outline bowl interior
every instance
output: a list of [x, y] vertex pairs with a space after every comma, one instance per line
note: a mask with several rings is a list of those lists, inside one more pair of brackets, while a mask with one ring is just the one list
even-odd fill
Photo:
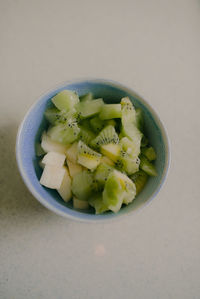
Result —
[[[159, 119], [149, 105], [139, 96], [132, 90], [113, 82], [101, 80], [86, 80], [86, 81], [67, 83], [41, 97], [31, 108], [25, 117], [18, 134], [16, 150], [17, 150], [17, 158], [20, 171], [25, 182], [32, 194], [44, 205], [55, 212], [59, 214], [73, 218], [85, 219], [90, 220], [95, 220], [115, 217], [117, 215], [121, 215], [129, 213], [141, 207], [151, 199], [158, 191], [165, 176], [167, 171], [168, 161], [168, 144], [165, 131]], [[145, 133], [149, 140], [151, 145], [156, 149], [157, 157], [155, 164], [158, 172], [158, 177], [149, 178], [147, 185], [131, 204], [122, 208], [119, 213], [115, 214], [110, 212], [100, 215], [94, 215], [93, 209], [83, 212], [74, 210], [71, 202], [65, 203], [60, 197], [56, 191], [44, 187], [40, 185], [39, 181], [42, 171], [38, 164], [38, 159], [35, 153], [35, 143], [40, 141], [40, 137], [42, 133], [47, 127], [47, 123], [44, 117], [44, 112], [51, 104], [51, 98], [60, 91], [66, 89], [75, 90], [80, 96], [91, 91], [96, 98], [101, 97], [108, 103], [116, 103], [120, 101], [123, 96], [128, 96], [136, 107], [142, 108], [144, 115], [145, 129]]]

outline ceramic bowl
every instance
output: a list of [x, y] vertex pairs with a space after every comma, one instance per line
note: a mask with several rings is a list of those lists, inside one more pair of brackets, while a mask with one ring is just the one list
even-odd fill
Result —
[[[20, 173], [26, 185], [35, 198], [50, 210], [62, 216], [76, 220], [83, 221], [92, 221], [92, 222], [123, 217], [130, 215], [134, 217], [135, 212], [142, 207], [147, 205], [156, 195], [162, 186], [167, 174], [169, 163], [169, 144], [166, 131], [155, 110], [151, 107], [147, 101], [137, 94], [134, 90], [119, 83], [108, 80], [98, 79], [83, 79], [81, 80], [76, 80], [64, 83], [60, 86], [53, 89], [42, 96], [34, 103], [25, 116], [19, 128], [17, 137], [16, 148], [16, 157]], [[99, 215], [95, 215], [93, 210], [83, 211], [74, 210], [71, 202], [65, 203], [56, 191], [43, 187], [39, 182], [42, 171], [38, 164], [38, 159], [35, 152], [35, 145], [40, 139], [41, 134], [48, 125], [44, 117], [44, 112], [51, 103], [51, 98], [63, 89], [68, 89], [76, 91], [80, 95], [92, 92], [96, 98], [101, 97], [108, 103], [114, 103], [119, 102], [122, 97], [127, 96], [131, 99], [135, 107], [140, 107], [144, 112], [145, 132], [151, 144], [155, 149], [157, 154], [157, 158], [155, 164], [158, 173], [158, 177], [151, 177], [143, 190], [132, 203], [124, 207], [116, 214], [109, 212]]]

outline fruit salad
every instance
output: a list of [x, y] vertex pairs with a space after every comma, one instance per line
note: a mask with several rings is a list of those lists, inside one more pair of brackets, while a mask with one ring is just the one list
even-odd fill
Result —
[[80, 210], [87, 210], [91, 207], [98, 214], [110, 211], [116, 213], [125, 205], [130, 204], [144, 187], [147, 181], [149, 176], [156, 176], [157, 172], [153, 162], [156, 158], [156, 153], [144, 133], [144, 122], [142, 110], [134, 107], [131, 101], [128, 97], [123, 97], [119, 103], [111, 104], [106, 104], [102, 98], [95, 99], [91, 93], [79, 97], [76, 92], [69, 90], [63, 90], [54, 96], [51, 100], [52, 106], [46, 110], [44, 114], [48, 124], [47, 130], [42, 133], [41, 142], [36, 144], [36, 153], [38, 157], [38, 162], [43, 171], [40, 179], [40, 183], [47, 188], [56, 189], [62, 199], [66, 202], [72, 200], [74, 208]]

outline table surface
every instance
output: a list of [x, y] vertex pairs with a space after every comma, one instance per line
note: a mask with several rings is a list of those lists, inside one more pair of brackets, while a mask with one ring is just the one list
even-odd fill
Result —
[[[194, 0], [144, 1], [88, 1], [52, 1], [0, 0], [0, 88], [1, 92], [0, 109], [0, 258], [0, 299], [42, 298], [99, 299], [103, 298], [116, 299], [121, 298], [154, 299], [158, 298], [193, 299], [200, 298], [200, 186], [199, 179], [200, 157], [200, 119], [199, 115], [200, 75], [200, 2]], [[125, 84], [133, 88], [146, 99], [158, 112], [167, 129], [171, 143], [172, 161], [169, 176], [163, 188], [150, 205], [131, 217], [103, 224], [88, 224], [74, 222], [56, 215], [44, 208], [28, 191], [20, 178], [15, 161], [15, 139], [18, 125], [29, 107], [44, 92], [60, 82], [81, 77], [109, 78]]]

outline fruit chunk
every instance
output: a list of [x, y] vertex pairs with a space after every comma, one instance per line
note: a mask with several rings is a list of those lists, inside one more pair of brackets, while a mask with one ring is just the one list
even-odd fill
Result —
[[69, 160], [67, 160], [67, 164], [69, 169], [70, 176], [73, 178], [76, 174], [81, 172], [83, 170], [82, 166], [76, 163], [73, 163]]
[[56, 107], [60, 110], [70, 111], [79, 101], [79, 99], [78, 95], [74, 92], [70, 90], [64, 90], [60, 92], [57, 95], [52, 98], [52, 101]]
[[144, 187], [148, 179], [148, 176], [144, 171], [140, 170], [139, 171], [132, 175], [131, 178], [135, 184], [136, 188], [136, 194], [140, 193]]
[[65, 170], [64, 176], [60, 187], [61, 188], [57, 189], [58, 192], [64, 201], [67, 202], [71, 199], [72, 195], [71, 188], [71, 179], [69, 175], [69, 173], [67, 167], [63, 167]]
[[78, 137], [80, 130], [80, 129], [77, 124], [77, 123], [72, 120], [68, 120], [68, 123], [66, 124], [57, 124], [57, 125], [50, 128], [47, 133], [51, 139], [57, 142], [59, 142], [65, 145], [69, 144], [75, 141]]
[[91, 141], [91, 140], [95, 138], [95, 134], [90, 130], [82, 126], [80, 126], [80, 130], [79, 139], [83, 141], [85, 143], [89, 145]]
[[43, 160], [39, 160], [38, 165], [39, 163], [40, 168], [44, 169], [45, 165], [42, 161]]
[[101, 108], [103, 104], [103, 100], [101, 99], [97, 99], [89, 102], [89, 105], [87, 101], [85, 102], [81, 102], [76, 105], [76, 108], [79, 113], [81, 118], [87, 118], [92, 116], [100, 112]]
[[41, 144], [40, 143], [36, 143], [35, 146], [36, 155], [39, 157], [45, 154], [45, 152], [41, 146]]
[[56, 152], [48, 152], [44, 157], [42, 161], [42, 163], [50, 165], [53, 165], [58, 167], [62, 167], [64, 163], [66, 156], [63, 154]]
[[101, 159], [101, 163], [104, 163], [110, 166], [114, 166], [114, 162], [112, 160], [105, 156], [102, 156]]
[[66, 155], [67, 159], [73, 163], [76, 163], [77, 162], [78, 148], [78, 144], [79, 143], [75, 142], [66, 150]]
[[95, 169], [99, 164], [101, 161], [101, 154], [100, 154], [96, 152], [90, 148], [85, 144], [81, 141], [79, 141], [78, 146], [78, 163], [87, 168], [91, 170]]
[[137, 108], [136, 111], [136, 121], [135, 119], [136, 126], [139, 130], [143, 132], [144, 128], [144, 122], [143, 113], [141, 109], [139, 108]]
[[61, 185], [65, 172], [65, 168], [63, 167], [59, 167], [47, 164], [44, 169], [42, 175], [40, 179], [40, 183], [46, 187], [53, 189], [59, 189]]
[[80, 101], [82, 102], [91, 101], [93, 98], [93, 94], [90, 92], [82, 96], [80, 96]]
[[116, 118], [120, 118], [121, 116], [121, 104], [104, 104], [101, 109], [101, 111], [99, 115], [99, 118], [103, 120], [111, 119]]
[[153, 147], [146, 147], [142, 149], [142, 153], [146, 156], [149, 161], [152, 161], [156, 159], [156, 153]]
[[115, 144], [119, 143], [119, 138], [116, 132], [114, 127], [110, 125], [108, 125], [98, 134], [96, 138], [91, 141], [91, 146], [99, 148], [97, 147], [100, 147], [102, 145], [111, 143]]
[[105, 213], [103, 212], [108, 211], [108, 207], [104, 204], [102, 197], [102, 193], [97, 193], [97, 194], [92, 196], [89, 200], [89, 204], [95, 209], [95, 213], [98, 214]]
[[80, 200], [74, 197], [73, 200], [73, 206], [75, 209], [86, 210], [89, 208], [89, 205], [87, 201]]
[[92, 192], [93, 185], [93, 181], [92, 174], [85, 170], [83, 170], [83, 171], [75, 175], [72, 181], [72, 191], [75, 196], [80, 200], [88, 200]]
[[115, 171], [114, 171], [112, 172], [111, 172], [107, 179], [104, 189], [103, 194], [103, 201], [106, 206], [112, 211], [116, 213], [120, 210], [123, 200], [123, 189], [119, 179], [117, 176]]
[[41, 144], [42, 149], [46, 152], [50, 152], [52, 151], [54, 152], [65, 153], [68, 147], [69, 146], [65, 146], [62, 144], [52, 140], [46, 133], [45, 131], [42, 135], [42, 139]]
[[111, 143], [109, 144], [107, 144], [101, 145], [100, 149], [102, 154], [106, 156], [111, 159], [111, 160], [115, 162], [116, 160], [117, 162], [117, 160], [120, 155], [120, 151], [121, 149], [119, 144], [115, 144]]
[[93, 130], [97, 133], [101, 131], [103, 129], [104, 125], [104, 121], [103, 121], [97, 116], [95, 117], [90, 120], [90, 124]]
[[152, 176], [157, 176], [157, 172], [154, 165], [143, 155], [140, 155], [140, 168], [149, 175]]
[[127, 137], [123, 137], [120, 141], [120, 145], [121, 145], [123, 151], [124, 151], [129, 155], [134, 158], [135, 158], [139, 155], [140, 151], [140, 147], [133, 142], [129, 139]]
[[104, 185], [106, 182], [109, 175], [113, 170], [114, 168], [108, 165], [103, 163], [104, 164], [100, 164], [95, 171], [94, 176], [95, 179], [100, 186], [104, 186]]
[[131, 122], [135, 123], [136, 119], [136, 112], [134, 107], [132, 103], [128, 97], [125, 97], [121, 99], [121, 103], [122, 117], [122, 122], [125, 121], [128, 123]]
[[140, 160], [138, 157], [134, 158], [131, 157], [131, 156], [124, 152], [121, 152], [121, 154], [118, 158], [115, 164], [116, 168], [122, 171], [128, 173], [126, 174], [130, 175], [138, 171], [139, 170]]
[[127, 204], [126, 205], [133, 201], [136, 195], [136, 186], [132, 180], [126, 175], [120, 172], [115, 170], [116, 175], [119, 179], [124, 192], [123, 195], [123, 203]]

